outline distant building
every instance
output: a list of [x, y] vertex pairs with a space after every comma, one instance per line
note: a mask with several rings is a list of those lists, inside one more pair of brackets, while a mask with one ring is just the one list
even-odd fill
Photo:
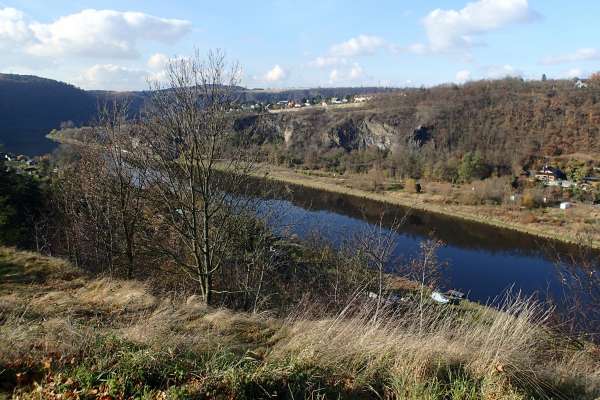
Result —
[[363, 103], [368, 101], [372, 98], [364, 96], [357, 96], [359, 97], [355, 97], [354, 100], [355, 103]]
[[572, 203], [568, 202], [561, 202], [560, 205], [560, 209], [565, 210], [570, 208], [574, 205]]
[[588, 83], [584, 80], [578, 79], [577, 81], [576, 79], [575, 86], [576, 88], [581, 89], [588, 88]]
[[542, 169], [536, 172], [534, 176], [536, 180], [548, 183], [552, 183], [563, 180], [566, 180], [566, 176], [560, 169], [545, 165]]

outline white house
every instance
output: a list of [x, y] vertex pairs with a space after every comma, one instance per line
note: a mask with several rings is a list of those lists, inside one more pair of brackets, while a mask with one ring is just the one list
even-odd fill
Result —
[[560, 208], [561, 210], [565, 210], [570, 208], [574, 205], [572, 203], [568, 202], [561, 202], [560, 204]]

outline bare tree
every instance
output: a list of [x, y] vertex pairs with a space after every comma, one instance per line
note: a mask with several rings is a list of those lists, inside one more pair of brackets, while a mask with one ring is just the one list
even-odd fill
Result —
[[386, 214], [382, 213], [377, 223], [368, 227], [353, 239], [357, 245], [356, 251], [360, 257], [364, 258], [367, 266], [374, 269], [377, 274], [377, 303], [376, 312], [374, 318], [377, 318], [387, 287], [386, 270], [391, 272], [395, 266], [391, 265], [394, 261], [394, 255], [398, 246], [397, 237], [399, 229], [403, 225], [408, 214], [406, 214], [400, 219], [394, 218], [389, 222], [387, 228], [384, 224]]
[[138, 236], [142, 227], [141, 223], [143, 218], [144, 204], [143, 198], [147, 164], [136, 162], [134, 155], [137, 147], [138, 139], [137, 135], [138, 127], [134, 120], [128, 120], [129, 105], [127, 101], [115, 101], [104, 104], [99, 111], [99, 132], [100, 140], [105, 143], [106, 152], [102, 155], [105, 159], [106, 170], [104, 175], [105, 179], [105, 188], [113, 204], [114, 216], [121, 231], [121, 235], [125, 243], [124, 253], [127, 260], [126, 274], [128, 278], [132, 278], [135, 268]]
[[547, 244], [546, 252], [554, 257], [557, 277], [562, 286], [562, 294], [561, 298], [555, 298], [549, 293], [547, 301], [556, 302], [557, 317], [560, 326], [571, 334], [586, 334], [591, 338], [596, 339], [600, 333], [600, 254], [594, 246], [594, 241], [600, 231], [600, 224], [595, 224], [587, 229], [577, 233], [575, 244], [566, 249], [561, 249], [552, 244]]
[[248, 202], [244, 194], [249, 183], [248, 176], [254, 169], [254, 165], [245, 157], [242, 147], [229, 146], [236, 106], [235, 89], [239, 81], [240, 70], [237, 64], [228, 65], [223, 52], [210, 52], [204, 60], [197, 53], [190, 59], [171, 60], [168, 69], [168, 82], [166, 86], [155, 84], [151, 102], [144, 117], [143, 136], [143, 148], [138, 151], [148, 168], [148, 191], [158, 211], [157, 217], [164, 227], [159, 234], [163, 236], [158, 242], [157, 249], [171, 260], [192, 279], [197, 282], [199, 293], [207, 304], [211, 304], [214, 291], [213, 275], [224, 265], [236, 225]]
[[440, 284], [441, 276], [441, 268], [445, 265], [438, 260], [438, 250], [445, 245], [441, 240], [434, 238], [432, 234], [429, 239], [425, 240], [420, 243], [420, 251], [419, 255], [408, 263], [405, 275], [409, 280], [419, 283], [419, 303], [420, 325], [420, 330], [422, 329], [423, 321], [423, 316], [425, 288], [433, 289]]

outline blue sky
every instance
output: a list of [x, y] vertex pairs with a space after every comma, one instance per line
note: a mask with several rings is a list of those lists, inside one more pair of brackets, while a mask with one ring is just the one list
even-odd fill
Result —
[[160, 80], [164, 75], [164, 66], [169, 58], [190, 56], [196, 48], [202, 53], [215, 48], [225, 49], [230, 59], [239, 61], [244, 71], [243, 84], [250, 87], [364, 86], [369, 85], [414, 86], [513, 76], [537, 80], [543, 73], [556, 78], [583, 76], [600, 69], [600, 30], [597, 19], [600, 14], [600, 2], [588, 0], [566, 2], [562, 0], [489, 0], [399, 1], [285, 0], [197, 2], [174, 0], [127, 0], [115, 1], [67, 0], [0, 0], [0, 72], [34, 74], [66, 81], [88, 89], [145, 89], [147, 80]]

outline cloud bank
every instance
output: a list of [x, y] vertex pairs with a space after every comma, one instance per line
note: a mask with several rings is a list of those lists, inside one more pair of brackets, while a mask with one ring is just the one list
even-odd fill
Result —
[[139, 12], [123, 12], [111, 10], [101, 10], [89, 9], [62, 17], [50, 23], [32, 21], [22, 12], [13, 8], [2, 8], [0, 12], [0, 47], [14, 49], [16, 44], [21, 51], [29, 55], [46, 57], [69, 56], [77, 56], [93, 58], [134, 58], [139, 56], [138, 44], [145, 41], [166, 43], [181, 38], [191, 30], [191, 22], [184, 20], [162, 18]]

